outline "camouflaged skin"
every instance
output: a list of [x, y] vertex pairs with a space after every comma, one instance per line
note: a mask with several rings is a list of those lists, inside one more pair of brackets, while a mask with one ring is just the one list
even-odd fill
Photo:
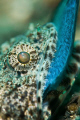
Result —
[[[44, 108], [42, 111], [38, 110], [42, 105], [43, 104], [40, 100], [42, 99], [42, 95], [45, 81], [45, 77], [47, 73], [47, 71], [50, 65], [50, 62], [54, 56], [54, 55], [56, 51], [57, 33], [55, 29], [53, 24], [49, 23], [41, 27], [39, 26], [35, 29], [33, 28], [27, 32], [23, 37], [23, 35], [13, 38], [8, 42], [2, 44], [0, 48], [0, 115], [2, 120], [40, 120], [47, 120], [51, 113], [47, 111], [49, 109], [44, 106]], [[20, 52], [26, 52], [30, 54], [30, 60], [27, 64], [23, 64], [18, 61], [17, 57]], [[38, 81], [38, 80], [40, 80], [39, 84]], [[39, 76], [40, 74], [40, 78]]]
[[[55, 55], [57, 42], [57, 33], [53, 24], [49, 23], [48, 24], [42, 27], [38, 26], [37, 29], [30, 30], [23, 36], [19, 36], [10, 40], [10, 42], [7, 42], [1, 45], [0, 51], [0, 115], [2, 120], [47, 120], [51, 114], [51, 111], [53, 107], [55, 111], [56, 104], [58, 107], [58, 103], [54, 104], [56, 99], [58, 100], [59, 98], [59, 104], [63, 102], [62, 101], [65, 97], [68, 89], [66, 88], [71, 88], [75, 80], [75, 74], [76, 74], [78, 70], [78, 66], [80, 65], [80, 57], [79, 50], [80, 42], [75, 43], [74, 45], [74, 49], [72, 55], [70, 59], [70, 62], [67, 69], [66, 68], [66, 73], [64, 78], [56, 90], [49, 93], [44, 101], [43, 100], [42, 98], [45, 81], [46, 81], [45, 76], [47, 75], [50, 64]], [[31, 57], [30, 61], [26, 64], [21, 64], [17, 59], [18, 54], [23, 51], [25, 51], [29, 53]]]

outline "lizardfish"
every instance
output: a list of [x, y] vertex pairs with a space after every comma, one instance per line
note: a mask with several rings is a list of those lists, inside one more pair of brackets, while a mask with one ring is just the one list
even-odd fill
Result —
[[[40, 26], [38, 24], [37, 28], [33, 28], [33, 27], [24, 35], [19, 36], [12, 39], [8, 42], [5, 43], [1, 45], [0, 50], [0, 103], [0, 116], [2, 120], [47, 120], [54, 112], [54, 108], [59, 106], [62, 101], [64, 95], [70, 89], [73, 79], [68, 78], [70, 77], [65, 77], [65, 81], [63, 75], [67, 76], [66, 71], [71, 74], [71, 71], [73, 75], [73, 68], [76, 67], [76, 71], [74, 73], [75, 75], [78, 69], [78, 63], [76, 62], [77, 65], [72, 64], [71, 63], [68, 71], [68, 69], [66, 70], [70, 57], [72, 53], [74, 39], [75, 31], [75, 26], [78, 8], [79, 1], [77, 0], [66, 0], [64, 1], [63, 1], [61, 6], [58, 12], [53, 22], [45, 24], [46, 25]], [[76, 44], [74, 48], [75, 50], [75, 56], [73, 53], [73, 58], [74, 56], [77, 60], [76, 56], [80, 57], [76, 53], [77, 48], [78, 44]], [[58, 102], [53, 102], [57, 99], [60, 100], [59, 105]], [[66, 88], [64, 83], [67, 83], [67, 88]], [[60, 9], [61, 8], [63, 8], [61, 11]], [[57, 21], [59, 22], [54, 22]], [[70, 60], [71, 61], [74, 59]]]

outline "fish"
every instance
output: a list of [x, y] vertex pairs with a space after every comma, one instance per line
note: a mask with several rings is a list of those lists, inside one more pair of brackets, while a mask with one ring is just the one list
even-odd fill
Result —
[[[44, 81], [42, 81], [41, 88], [39, 83], [38, 85], [38, 79], [44, 79], [47, 74], [47, 71], [49, 67], [50, 63], [50, 62], [54, 56], [54, 55], [56, 51], [57, 33], [55, 28], [53, 24], [52, 23], [48, 23], [45, 25], [40, 27], [38, 24], [37, 28], [33, 28], [33, 30], [29, 30], [24, 34], [26, 35], [21, 35], [17, 37], [11, 39], [9, 42], [3, 43], [0, 49], [1, 52], [0, 57], [0, 101], [0, 115], [2, 119], [6, 119], [6, 120], [10, 119], [17, 120], [32, 120], [43, 119], [43, 117], [41, 118], [40, 110], [38, 113], [39, 98], [36, 96], [40, 95], [38, 93], [38, 87], [40, 87], [42, 92]], [[41, 75], [41, 78], [38, 76]], [[39, 104], [42, 105], [42, 104], [43, 103]]]
[[[11, 39], [11, 40], [1, 45], [0, 50], [0, 103], [0, 116], [2, 120], [11, 120], [9, 119], [16, 120], [48, 120], [51, 117], [53, 117], [55, 111], [54, 108], [58, 109], [58, 105], [59, 107], [63, 100], [63, 99], [67, 94], [71, 87], [74, 80], [75, 74], [77, 73], [79, 64], [79, 60], [76, 56], [76, 51], [78, 47], [79, 50], [78, 44], [75, 44], [75, 47], [73, 47], [75, 32], [75, 27], [77, 15], [79, 0], [65, 0], [65, 3], [63, 0], [62, 3], [63, 7], [59, 6], [64, 9], [60, 11], [59, 10], [56, 17], [55, 15], [54, 21], [46, 24], [42, 26], [38, 25], [35, 29], [34, 27], [26, 32], [25, 34]], [[76, 59], [76, 63], [77, 65], [70, 63], [69, 70], [67, 68], [69, 61], [73, 61], [74, 60], [72, 59]], [[67, 76], [68, 73], [73, 75], [72, 80], [71, 78], [69, 82], [69, 79]], [[76, 67], [76, 71], [74, 73], [70, 73], [74, 71], [73, 67]], [[75, 49], [75, 51], [73, 54], [73, 58], [72, 57], [71, 58], [73, 49]], [[57, 16], [62, 15], [60, 21], [58, 21], [59, 17]], [[64, 2], [65, 4], [64, 6], [63, 4]], [[58, 15], [59, 11], [60, 13], [59, 15]], [[68, 85], [67, 83], [67, 79], [68, 81]], [[65, 80], [64, 78], [65, 75]]]

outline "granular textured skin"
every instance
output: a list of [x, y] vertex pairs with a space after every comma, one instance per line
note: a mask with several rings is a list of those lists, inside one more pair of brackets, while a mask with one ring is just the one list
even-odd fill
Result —
[[[66, 3], [64, 9], [64, 11], [62, 11], [62, 18], [59, 23], [60, 23], [58, 27], [56, 25], [57, 33], [53, 24], [54, 23], [49, 23], [43, 26], [39, 26], [35, 29], [29, 30], [24, 36], [20, 36], [12, 39], [9, 43], [5, 43], [1, 46], [0, 51], [0, 103], [0, 115], [3, 120], [11, 120], [9, 119], [16, 120], [47, 120], [50, 116], [55, 118], [56, 113], [72, 86], [75, 81], [75, 76], [78, 70], [80, 63], [80, 56], [78, 52], [79, 52], [79, 48], [76, 43], [76, 47], [75, 45], [74, 48], [76, 52], [73, 52], [73, 47], [75, 28], [76, 19], [79, 1], [80, 0], [65, 0], [64, 3]], [[31, 56], [30, 57], [28, 61], [29, 62], [22, 63], [23, 59], [21, 56], [19, 59], [19, 55], [24, 52]]]
[[[24, 36], [20, 36], [12, 39], [8, 42], [3, 44], [2, 45], [0, 49], [1, 53], [0, 54], [0, 115], [3, 120], [8, 120], [12, 118], [12, 120], [35, 120], [39, 119], [41, 120], [46, 119], [44, 120], [48, 119], [49, 115], [48, 111], [46, 114], [46, 109], [44, 106], [44, 110], [43, 110], [40, 115], [40, 111], [37, 112], [38, 106], [42, 106], [42, 102], [39, 100], [42, 99], [42, 94], [41, 94], [37, 94], [40, 92], [42, 93], [42, 91], [44, 87], [45, 77], [47, 73], [48, 67], [49, 69], [51, 59], [53, 58], [56, 51], [57, 33], [52, 23], [49, 23], [42, 27], [37, 27], [39, 28], [32, 30], [34, 31], [28, 31]], [[18, 54], [22, 52], [26, 52], [30, 55], [30, 59], [28, 63], [24, 64], [19, 62], [18, 59]], [[41, 79], [41, 83], [38, 84], [38, 79]], [[38, 72], [41, 77], [42, 78], [38, 78]], [[54, 39], [54, 36], [56, 33], [56, 37]], [[43, 117], [41, 117], [41, 114], [43, 114]], [[53, 36], [52, 34], [53, 32]], [[47, 53], [47, 57], [46, 55]]]

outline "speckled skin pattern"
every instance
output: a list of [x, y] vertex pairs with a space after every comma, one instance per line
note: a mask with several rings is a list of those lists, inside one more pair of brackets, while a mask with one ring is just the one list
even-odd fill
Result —
[[[0, 54], [0, 116], [1, 116], [3, 120], [7, 120], [11, 118], [13, 119], [11, 120], [36, 120], [40, 118], [40, 120], [42, 119], [43, 120], [43, 116], [41, 119], [40, 110], [38, 115], [37, 109], [38, 105], [39, 107], [43, 105], [42, 104], [39, 100], [42, 96], [40, 93], [43, 89], [45, 81], [45, 76], [47, 75], [47, 71], [50, 65], [50, 62], [54, 56], [54, 55], [56, 51], [57, 33], [55, 29], [53, 24], [49, 23], [44, 26], [40, 28], [39, 26], [35, 29], [31, 30], [26, 33], [26, 35], [17, 37], [10, 40], [10, 42], [3, 43], [0, 49], [1, 53]], [[24, 52], [22, 51], [29, 53], [30, 57], [29, 63], [23, 64], [19, 62], [17, 57], [20, 52]], [[45, 116], [45, 120], [48, 119], [49, 115], [49, 111], [47, 114], [45, 111], [45, 106], [43, 111]], [[37, 91], [37, 87], [39, 87], [39, 85], [37, 85], [37, 81], [38, 79], [40, 80], [41, 78], [41, 83], [39, 91]]]
[[[8, 42], [3, 44], [2, 45], [0, 49], [0, 102], [0, 115], [3, 120], [11, 120], [9, 119], [16, 120], [46, 120], [50, 117], [49, 116], [53, 117], [54, 114], [55, 116], [55, 111], [57, 112], [58, 108], [61, 104], [69, 91], [75, 80], [75, 76], [79, 68], [80, 57], [78, 53], [77, 55], [77, 50], [79, 49], [78, 44], [76, 44], [80, 42], [75, 43], [75, 45], [73, 49], [74, 36], [76, 19], [78, 4], [78, 0], [66, 0], [66, 4], [65, 9], [63, 12], [62, 21], [61, 20], [58, 28], [58, 26], [54, 27], [53, 23], [47, 23], [47, 24], [43, 26], [38, 26], [35, 30], [34, 28], [28, 31], [27, 32], [24, 36], [21, 36], [11, 39], [9, 43]], [[21, 52], [25, 52], [29, 54], [30, 56], [29, 62], [24, 64], [23, 63], [19, 61], [18, 56]], [[63, 22], [64, 19], [65, 22]], [[69, 17], [68, 15], [69, 12]], [[56, 31], [57, 28], [57, 33]]]

